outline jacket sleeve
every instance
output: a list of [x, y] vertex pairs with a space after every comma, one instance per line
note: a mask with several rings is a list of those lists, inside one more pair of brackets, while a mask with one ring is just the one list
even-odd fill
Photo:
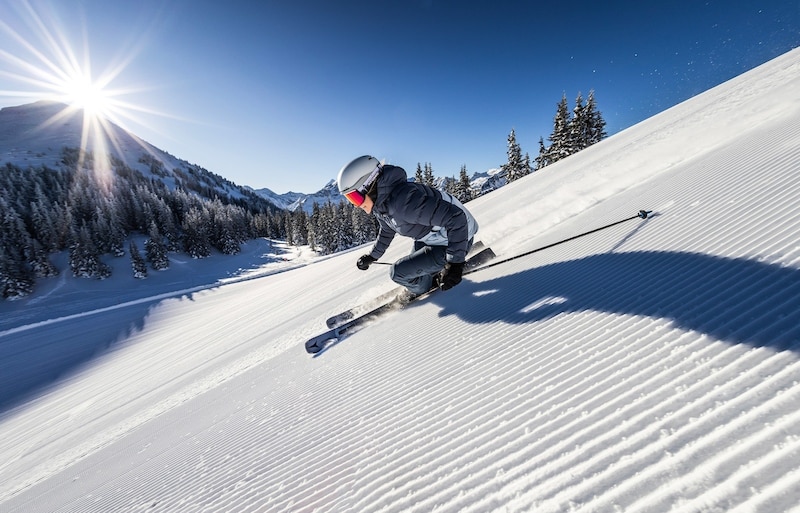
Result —
[[455, 263], [463, 263], [466, 259], [468, 244], [469, 234], [467, 217], [464, 211], [456, 205], [442, 199], [440, 203], [441, 217], [441, 224], [447, 231], [448, 244], [447, 255], [447, 261]]
[[379, 225], [379, 230], [377, 238], [371, 250], [370, 255], [377, 260], [386, 252], [396, 233], [383, 218], [378, 217]]

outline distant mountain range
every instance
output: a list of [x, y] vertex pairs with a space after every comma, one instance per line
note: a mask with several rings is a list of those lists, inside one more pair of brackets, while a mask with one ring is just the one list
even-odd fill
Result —
[[[125, 163], [129, 167], [155, 179], [162, 180], [170, 187], [174, 188], [188, 179], [197, 179], [210, 184], [219, 194], [244, 199], [254, 194], [266, 200], [277, 208], [293, 211], [301, 208], [311, 213], [314, 205], [340, 201], [341, 197], [336, 183], [333, 179], [315, 193], [290, 192], [283, 194], [277, 194], [267, 188], [257, 190], [231, 182], [199, 166], [178, 158], [152, 145], [113, 123], [107, 123], [105, 127], [109, 139], [114, 142], [105, 149], [109, 154]], [[83, 113], [60, 103], [48, 101], [40, 101], [35, 103], [0, 109], [0, 165], [11, 163], [23, 169], [42, 166], [58, 169], [62, 164], [63, 148], [79, 148], [82, 144]], [[505, 185], [505, 178], [498, 168], [484, 173], [476, 173], [471, 179], [473, 190], [480, 195]], [[102, 150], [90, 139], [84, 142], [88, 151]], [[444, 179], [439, 178], [439, 186], [443, 187]]]
[[[253, 191], [279, 207], [290, 211], [294, 211], [301, 208], [310, 213], [315, 204], [324, 204], [328, 202], [337, 203], [342, 199], [336, 181], [333, 179], [320, 190], [312, 194], [290, 192], [279, 195], [267, 188], [259, 189]], [[475, 173], [470, 180], [472, 189], [476, 197], [501, 187], [506, 183], [505, 177], [500, 169], [493, 169], [483, 173]], [[438, 178], [435, 185], [439, 188], [444, 189], [444, 178]]]

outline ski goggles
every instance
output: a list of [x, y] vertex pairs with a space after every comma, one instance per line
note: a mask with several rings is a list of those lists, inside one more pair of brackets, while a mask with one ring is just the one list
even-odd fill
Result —
[[379, 164], [366, 178], [359, 187], [353, 189], [342, 193], [348, 201], [357, 207], [360, 207], [365, 201], [369, 191], [376, 183], [378, 174], [381, 170], [381, 166]]
[[363, 190], [363, 186], [362, 188], [344, 193], [345, 198], [356, 207], [360, 207], [365, 201], [367, 192]]

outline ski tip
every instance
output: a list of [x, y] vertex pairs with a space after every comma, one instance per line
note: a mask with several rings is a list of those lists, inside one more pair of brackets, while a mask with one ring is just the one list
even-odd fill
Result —
[[322, 351], [330, 341], [336, 341], [336, 338], [332, 338], [318, 338], [312, 339], [305, 343], [305, 348], [308, 354], [316, 354]]

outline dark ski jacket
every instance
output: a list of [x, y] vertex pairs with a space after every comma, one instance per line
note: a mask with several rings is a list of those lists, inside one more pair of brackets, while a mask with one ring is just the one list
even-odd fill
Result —
[[370, 254], [373, 258], [378, 259], [384, 254], [396, 234], [409, 237], [431, 246], [447, 246], [447, 261], [457, 263], [465, 261], [469, 241], [473, 238], [478, 229], [478, 224], [468, 210], [454, 197], [425, 185], [409, 181], [403, 168], [385, 164], [377, 180], [377, 195], [372, 212], [379, 221], [379, 232]]

